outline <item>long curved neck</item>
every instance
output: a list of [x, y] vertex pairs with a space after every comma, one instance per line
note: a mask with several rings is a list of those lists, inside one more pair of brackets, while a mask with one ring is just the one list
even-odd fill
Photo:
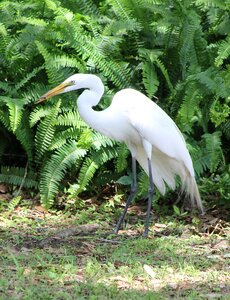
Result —
[[104, 87], [100, 79], [97, 76], [98, 80], [92, 82], [82, 94], [78, 97], [77, 102], [78, 109], [79, 113], [82, 118], [89, 126], [98, 131], [104, 134], [108, 134], [106, 131], [106, 127], [108, 126], [109, 118], [107, 118], [106, 110], [102, 111], [99, 112], [94, 110], [93, 107], [97, 105], [99, 102], [104, 92]]

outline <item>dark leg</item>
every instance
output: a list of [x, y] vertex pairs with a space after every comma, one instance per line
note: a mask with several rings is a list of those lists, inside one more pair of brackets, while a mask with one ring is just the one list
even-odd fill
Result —
[[143, 235], [143, 237], [147, 237], [148, 236], [149, 222], [151, 209], [153, 193], [154, 193], [154, 187], [152, 173], [151, 162], [149, 158], [148, 161], [149, 177], [149, 182], [148, 199], [148, 203], [146, 219], [145, 228]]
[[137, 190], [136, 165], [136, 161], [135, 157], [132, 157], [132, 168], [133, 178], [131, 188], [130, 194], [128, 198], [127, 202], [123, 211], [119, 219], [114, 231], [117, 234], [124, 219], [127, 212], [129, 206], [135, 196]]

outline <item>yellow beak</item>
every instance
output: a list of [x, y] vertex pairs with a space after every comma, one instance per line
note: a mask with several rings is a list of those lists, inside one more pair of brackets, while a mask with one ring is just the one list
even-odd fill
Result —
[[66, 87], [74, 85], [74, 83], [72, 82], [64, 82], [62, 83], [49, 91], [40, 97], [35, 103], [36, 104], [40, 103], [47, 100], [52, 97], [61, 93], [63, 93]]

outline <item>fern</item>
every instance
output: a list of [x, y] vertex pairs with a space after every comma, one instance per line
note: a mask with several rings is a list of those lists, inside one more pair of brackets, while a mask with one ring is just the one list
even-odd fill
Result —
[[12, 211], [17, 207], [15, 206], [18, 206], [22, 198], [21, 196], [17, 196], [15, 197], [9, 202], [8, 207], [9, 210]]
[[98, 132], [94, 132], [92, 136], [92, 147], [97, 150], [99, 150], [101, 147], [114, 146], [115, 142], [109, 138], [103, 135]]
[[21, 144], [24, 149], [27, 156], [29, 162], [31, 163], [33, 162], [34, 154], [34, 136], [30, 129], [29, 122], [29, 114], [27, 110], [23, 111], [22, 120], [20, 124], [15, 132], [15, 135], [18, 141], [20, 141]]
[[64, 112], [57, 117], [56, 124], [62, 126], [72, 126], [76, 128], [78, 128], [82, 130], [88, 128], [88, 126], [81, 118], [78, 112], [74, 110], [75, 111], [72, 111]]
[[6, 28], [3, 23], [0, 23], [0, 34], [4, 36], [8, 35], [7, 34], [7, 32]]
[[226, 120], [226, 122], [224, 124], [223, 123], [221, 127], [226, 136], [229, 141], [230, 139], [230, 120]]
[[37, 68], [35, 68], [28, 74], [19, 82], [18, 82], [14, 88], [14, 93], [15, 93], [21, 88], [35, 76], [37, 75], [37, 73], [43, 69], [43, 66]]
[[55, 130], [55, 123], [58, 113], [60, 107], [61, 101], [58, 101], [52, 108], [52, 109], [49, 115], [44, 118], [44, 119], [38, 126], [35, 138], [36, 157], [35, 160], [39, 163], [42, 158], [44, 154], [48, 149], [51, 143], [54, 136]]
[[222, 65], [224, 60], [228, 58], [229, 58], [230, 54], [230, 37], [227, 37], [225, 41], [224, 39], [219, 45], [218, 50], [218, 55], [215, 60], [215, 65], [218, 67]]
[[100, 12], [98, 8], [95, 4], [94, 1], [90, 0], [78, 0], [78, 5], [83, 13], [87, 15], [100, 17], [98, 16], [100, 16]]
[[96, 162], [90, 158], [87, 158], [84, 162], [81, 168], [78, 178], [78, 183], [77, 188], [71, 196], [71, 197], [75, 197], [80, 193], [85, 190], [85, 189], [94, 175], [99, 166], [98, 166]]
[[9, 123], [3, 120], [5, 119], [3, 117], [2, 120], [5, 124], [8, 123], [13, 133], [15, 132], [20, 123], [22, 116], [22, 104], [20, 104], [20, 102], [22, 103], [21, 99], [13, 99], [9, 97], [2, 96], [0, 99], [1, 100], [5, 102], [7, 107], [8, 107], [9, 113]]
[[221, 140], [221, 132], [217, 131], [212, 134], [205, 134], [204, 137], [206, 144], [206, 150], [209, 156], [209, 164], [211, 172], [215, 172], [221, 161], [223, 161], [223, 154], [221, 146], [222, 145]]
[[132, 10], [127, 8], [126, 6], [125, 8], [124, 2], [119, 0], [114, 0], [110, 1], [113, 6], [113, 7], [117, 12], [117, 14], [121, 16], [125, 19], [129, 20], [132, 16]]
[[51, 107], [47, 107], [39, 106], [37, 107], [31, 112], [29, 120], [30, 126], [31, 127], [35, 126], [41, 119], [49, 115], [52, 109]]
[[36, 44], [40, 53], [41, 53], [45, 60], [45, 69], [47, 73], [50, 85], [51, 84], [56, 84], [63, 81], [64, 79], [63, 73], [61, 72], [56, 72], [58, 71], [56, 67], [52, 64], [49, 62], [52, 61], [51, 57], [52, 57], [48, 50], [47, 50], [41, 42], [36, 41]]
[[142, 68], [143, 72], [143, 82], [145, 86], [146, 92], [147, 90], [147, 94], [151, 99], [155, 92], [156, 92], [159, 85], [159, 80], [158, 80], [154, 65], [153, 64], [151, 61], [145, 61], [143, 64]]
[[200, 94], [199, 95], [199, 90], [194, 84], [190, 84], [187, 89], [186, 92], [186, 94], [183, 100], [183, 102], [181, 106], [179, 111], [179, 115], [181, 119], [182, 123], [183, 128], [184, 126], [184, 131], [189, 132], [191, 131], [191, 125], [196, 114], [197, 109], [199, 106], [199, 102], [200, 102], [202, 98]]
[[85, 156], [86, 150], [78, 148], [76, 142], [72, 142], [62, 146], [58, 151], [56, 151], [46, 163], [41, 173], [40, 188], [41, 197], [41, 201], [44, 206], [48, 208], [52, 206], [54, 198], [58, 191], [60, 182], [63, 178], [66, 171], [71, 165], [76, 164], [76, 161], [80, 159]]
[[193, 163], [196, 175], [199, 177], [206, 171], [209, 169], [210, 165], [209, 155], [206, 151], [206, 150], [205, 146], [204, 149], [196, 148], [191, 151], [192, 156], [193, 160]]
[[0, 110], [0, 121], [4, 126], [4, 127], [10, 131], [11, 131], [10, 121], [9, 119], [9, 115], [8, 110], [6, 113], [4, 110]]
[[174, 91], [173, 85], [170, 79], [170, 77], [167, 70], [163, 64], [160, 59], [156, 58], [155, 61], [155, 63], [161, 71], [163, 75], [170, 90], [173, 96], [173, 89]]
[[106, 162], [116, 157], [117, 153], [116, 149], [112, 148], [113, 149], [105, 148], [101, 148], [99, 151], [92, 153], [92, 155], [86, 159], [81, 167], [80, 172], [78, 177], [78, 181], [77, 185], [72, 185], [71, 189], [70, 187], [71, 193], [69, 197], [70, 198], [78, 197], [77, 196], [78, 194], [85, 190], [89, 183], [100, 166], [104, 165]]
[[[12, 166], [8, 167], [9, 166], [2, 166], [0, 170], [0, 182], [13, 185], [15, 186], [19, 186], [23, 185], [23, 187], [28, 188], [37, 188], [37, 182], [33, 172], [32, 171], [28, 172], [25, 168], [21, 168]], [[27, 176], [25, 178], [25, 174], [27, 171]]]
[[127, 169], [128, 163], [127, 164], [128, 157], [130, 154], [130, 153], [126, 145], [124, 144], [120, 144], [117, 148], [117, 156], [115, 165], [116, 167], [117, 172], [119, 173]]

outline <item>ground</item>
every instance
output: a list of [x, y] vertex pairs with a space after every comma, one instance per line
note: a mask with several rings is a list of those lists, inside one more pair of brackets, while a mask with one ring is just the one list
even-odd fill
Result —
[[229, 266], [230, 252], [228, 247], [229, 237], [229, 225], [217, 210], [213, 209], [202, 217], [187, 215], [181, 216], [159, 217], [152, 211], [150, 233], [147, 239], [142, 238], [144, 214], [139, 206], [132, 206], [126, 219], [126, 228], [115, 235], [111, 233], [119, 214], [111, 209], [107, 211], [99, 205], [91, 204], [74, 212], [52, 211], [48, 212], [38, 205], [30, 205], [23, 203], [18, 206], [10, 206], [0, 205], [0, 299], [26, 299], [30, 300], [49, 299], [151, 299], [230, 299], [230, 285]]

